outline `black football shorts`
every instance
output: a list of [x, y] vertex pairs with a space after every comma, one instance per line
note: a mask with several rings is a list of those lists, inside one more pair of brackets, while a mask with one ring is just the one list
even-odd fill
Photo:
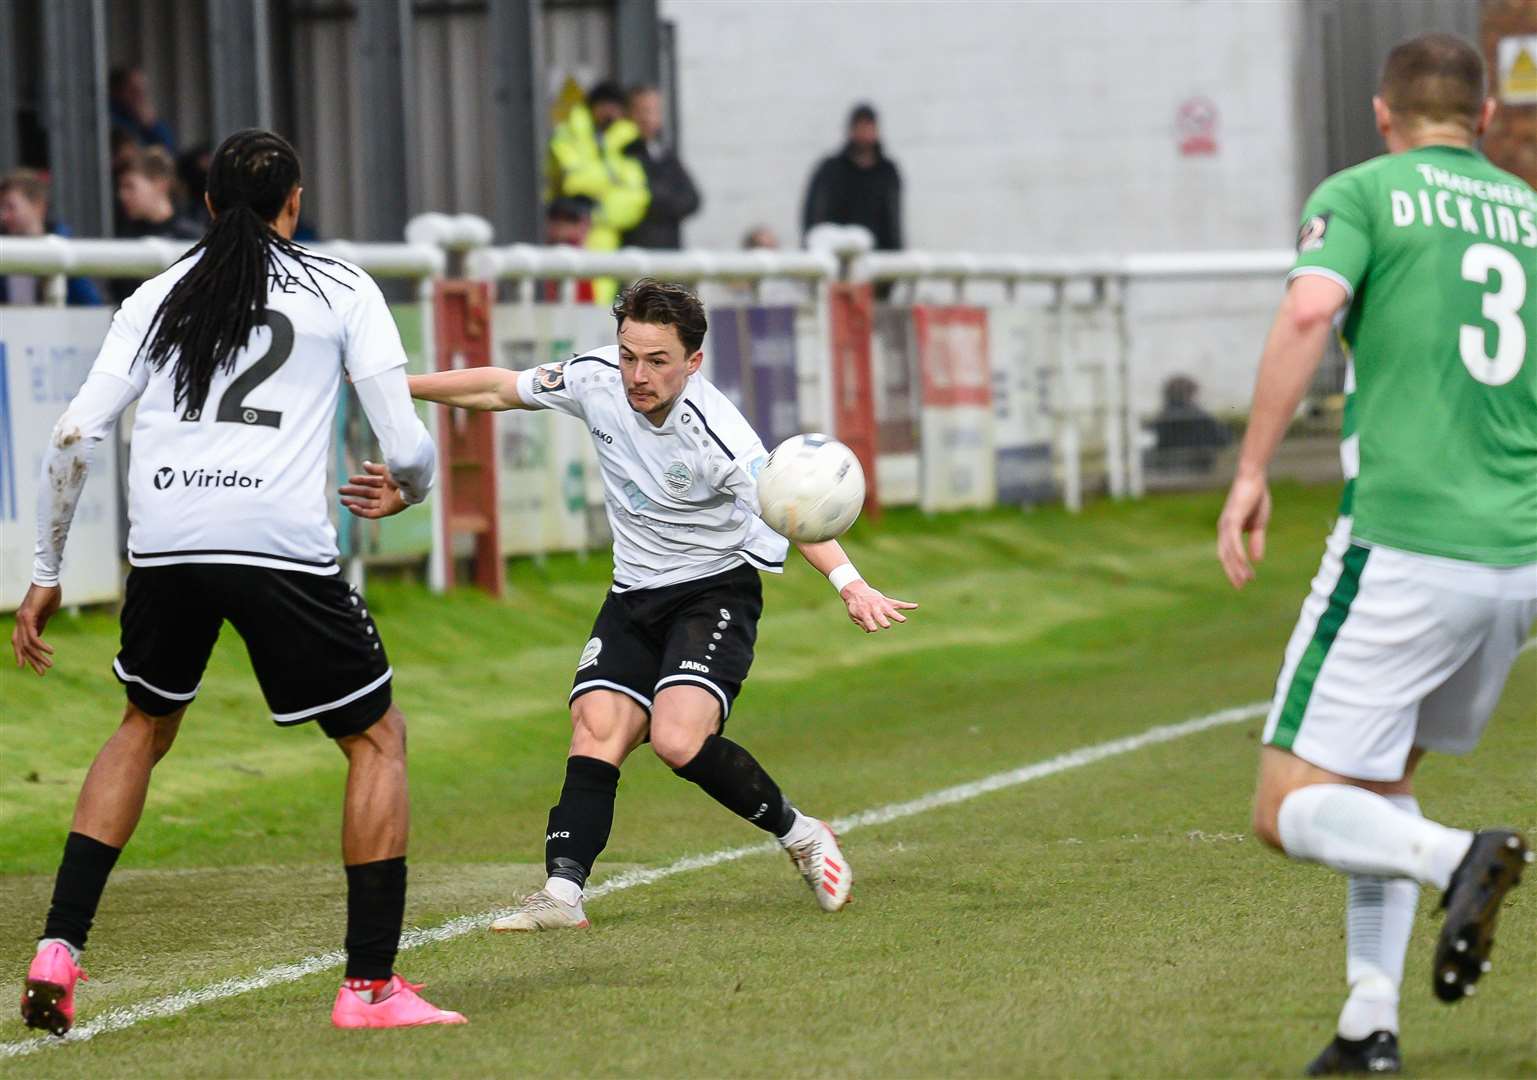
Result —
[[761, 580], [757, 569], [744, 565], [710, 577], [658, 588], [611, 592], [601, 608], [578, 663], [570, 700], [595, 690], [614, 690], [633, 698], [649, 712], [657, 693], [674, 684], [695, 685], [710, 691], [720, 701], [723, 726], [752, 664], [758, 623], [763, 607]]
[[314, 720], [332, 739], [357, 734], [381, 718], [391, 703], [391, 669], [377, 629], [360, 595], [339, 576], [221, 563], [134, 567], [129, 574], [121, 617], [121, 649], [112, 667], [133, 705], [151, 716], [168, 715], [186, 706], [196, 697], [209, 656], [226, 620], [244, 640], [258, 682], [276, 723], [285, 727]]

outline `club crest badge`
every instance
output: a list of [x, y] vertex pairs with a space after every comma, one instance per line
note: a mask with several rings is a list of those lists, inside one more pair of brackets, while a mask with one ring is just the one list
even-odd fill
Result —
[[538, 394], [562, 390], [565, 386], [564, 363], [558, 363], [553, 365], [541, 366], [536, 370], [533, 388], [533, 394]]
[[680, 497], [688, 493], [693, 483], [693, 477], [690, 469], [682, 462], [675, 461], [669, 465], [663, 474], [662, 479], [669, 492]]

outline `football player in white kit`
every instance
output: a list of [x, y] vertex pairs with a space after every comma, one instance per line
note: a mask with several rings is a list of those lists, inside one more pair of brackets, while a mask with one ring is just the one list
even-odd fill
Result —
[[[98, 754], [81, 789], [44, 930], [21, 997], [25, 1023], [61, 1035], [73, 1025], [80, 957], [109, 873], [140, 819], [153, 767], [170, 749], [225, 620], [241, 635], [275, 722], [286, 727], [315, 720], [349, 759], [342, 843], [348, 883], [345, 978], [333, 1006], [332, 1023], [348, 1028], [463, 1023], [462, 1015], [433, 1007], [393, 971], [405, 901], [408, 810], [404, 717], [391, 700], [391, 667], [365, 604], [339, 575], [334, 529], [329, 521], [326, 463], [342, 373], [351, 378], [388, 463], [370, 466], [370, 479], [395, 494], [397, 510], [425, 498], [433, 480], [436, 453], [408, 395], [403, 348], [383, 296], [369, 276], [353, 265], [310, 252], [291, 241], [300, 208], [300, 162], [292, 146], [272, 132], [238, 131], [223, 142], [211, 161], [206, 198], [213, 221], [205, 237], [178, 264], [138, 288], [117, 313], [91, 372], [56, 427], [45, 454], [33, 582], [17, 614], [12, 642], [17, 660], [43, 675], [54, 662], [42, 634], [61, 601], [59, 574], [63, 549], [94, 445], [111, 433], [122, 410], [136, 401], [129, 482], [129, 573], [115, 672], [129, 700], [121, 725]], [[347, 487], [355, 513], [375, 517], [370, 488]]]
[[[569, 701], [573, 730], [563, 791], [550, 813], [546, 841], [547, 884], [492, 927], [498, 931], [586, 927], [582, 889], [608, 839], [622, 762], [647, 738], [662, 761], [741, 817], [779, 838], [824, 910], [838, 911], [849, 899], [853, 875], [829, 826], [796, 810], [752, 754], [721, 734], [751, 663], [762, 602], [760, 571], [781, 572], [789, 544], [758, 518], [755, 476], [768, 458], [762, 442], [733, 404], [700, 373], [707, 316], [697, 297], [680, 286], [643, 279], [625, 290], [614, 305], [619, 341], [560, 363], [521, 372], [486, 367], [410, 378], [415, 397], [476, 410], [557, 409], [589, 426], [602, 468], [607, 512], [614, 538], [614, 582], [578, 661]], [[836, 541], [796, 545], [841, 594], [850, 618], [868, 633], [888, 628], [915, 604], [888, 598], [864, 582]], [[382, 509], [392, 509], [396, 497], [377, 482]]]

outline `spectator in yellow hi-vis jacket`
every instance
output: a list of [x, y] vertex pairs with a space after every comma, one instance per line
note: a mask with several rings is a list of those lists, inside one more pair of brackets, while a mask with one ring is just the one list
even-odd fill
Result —
[[[584, 103], [576, 102], [551, 136], [549, 170], [550, 186], [547, 202], [558, 197], [582, 196], [592, 201], [594, 209], [586, 246], [589, 250], [609, 251], [619, 248], [622, 235], [640, 223], [649, 208], [650, 196], [643, 164], [625, 151], [640, 136], [637, 126], [625, 116], [625, 94], [613, 82], [603, 81], [592, 87]], [[619, 284], [613, 278], [600, 278], [593, 281], [595, 302], [606, 305], [612, 302]]]

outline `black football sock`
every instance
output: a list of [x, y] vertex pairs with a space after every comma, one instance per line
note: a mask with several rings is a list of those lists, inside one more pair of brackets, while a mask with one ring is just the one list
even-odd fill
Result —
[[606, 846], [611, 830], [620, 769], [611, 763], [585, 756], [568, 757], [566, 775], [558, 804], [550, 809], [546, 840], [546, 868], [548, 876], [568, 879], [583, 887], [598, 857]]
[[746, 749], [719, 735], [712, 735], [707, 738], [696, 756], [684, 766], [674, 770], [675, 774], [694, 783], [732, 812], [777, 837], [786, 836], [795, 821], [795, 810], [783, 796], [778, 786]]
[[69, 832], [67, 839], [42, 937], [63, 939], [80, 951], [84, 947], [107, 880], [120, 854], [120, 849], [79, 833]]
[[387, 980], [391, 978], [403, 923], [407, 875], [405, 856], [345, 866], [348, 887], [345, 947], [347, 954], [345, 977], [350, 980]]

